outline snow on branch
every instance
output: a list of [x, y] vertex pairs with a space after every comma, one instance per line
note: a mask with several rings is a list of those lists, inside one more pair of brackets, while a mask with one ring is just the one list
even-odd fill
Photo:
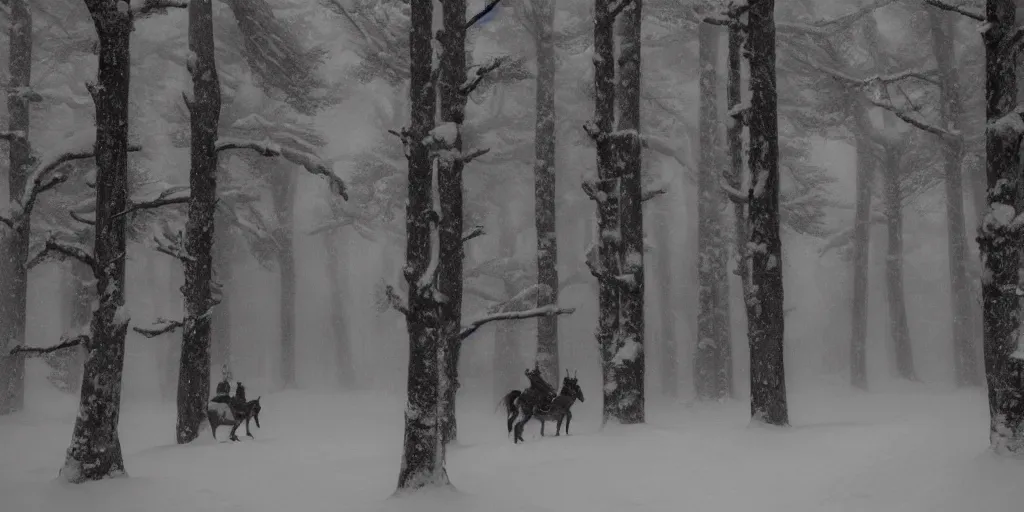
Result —
[[575, 313], [575, 308], [561, 308], [556, 305], [551, 305], [543, 307], [531, 309], [523, 311], [511, 311], [491, 314], [480, 318], [463, 327], [459, 336], [459, 340], [463, 341], [484, 325], [496, 321], [500, 321], [526, 319], [547, 316], [566, 315]]
[[170, 333], [185, 327], [185, 322], [174, 320], [170, 320], [163, 318], [158, 318], [154, 324], [153, 328], [144, 328], [133, 326], [133, 330], [137, 333], [149, 338], [153, 338], [165, 334]]
[[20, 353], [29, 356], [38, 356], [70, 348], [88, 344], [90, 337], [85, 334], [82, 334], [72, 337], [65, 335], [61, 337], [61, 342], [56, 345], [48, 347], [40, 347], [16, 346], [10, 350], [9, 355], [13, 356]]
[[89, 267], [92, 271], [94, 276], [100, 275], [100, 269], [96, 261], [87, 248], [80, 244], [58, 241], [52, 234], [44, 243], [42, 249], [38, 250], [26, 263], [26, 267], [30, 269], [35, 267], [51, 258], [61, 260], [68, 259], [68, 258], [77, 260]]
[[190, 187], [186, 186], [170, 187], [162, 192], [154, 199], [137, 202], [130, 200], [128, 208], [120, 213], [114, 214], [112, 218], [116, 218], [141, 210], [159, 208], [165, 206], [187, 204], [190, 198]]
[[461, 95], [468, 95], [478, 88], [480, 84], [486, 77], [490, 73], [494, 71], [508, 60], [508, 56], [499, 56], [493, 58], [481, 65], [471, 67], [470, 76], [468, 76], [465, 82], [460, 86], [459, 91]]
[[183, 264], [195, 260], [192, 256], [188, 254], [185, 245], [184, 235], [182, 231], [172, 232], [169, 226], [165, 226], [162, 234], [155, 235], [152, 239], [153, 244], [152, 248], [157, 251], [172, 257], [178, 260]]
[[980, 22], [986, 21], [984, 15], [964, 9], [962, 6], [948, 3], [942, 0], [924, 0], [925, 4], [944, 10], [956, 13], [962, 15]]
[[632, 4], [633, 0], [621, 0], [615, 5], [609, 4], [608, 11], [609, 16], [614, 20], [617, 16], [623, 12], [625, 8]]
[[476, 225], [469, 231], [463, 234], [462, 239], [463, 243], [483, 235], [486, 234], [483, 225]]
[[958, 132], [949, 131], [924, 121], [913, 116], [908, 112], [893, 105], [891, 101], [879, 101], [872, 99], [871, 101], [872, 105], [879, 107], [891, 112], [903, 121], [915, 127], [944, 139], [958, 142], [963, 139]]
[[641, 197], [641, 202], [646, 202], [660, 195], [666, 194], [668, 190], [666, 185], [654, 188], [648, 189], [643, 191]]
[[132, 13], [138, 17], [143, 17], [155, 14], [165, 14], [168, 9], [173, 8], [184, 9], [188, 8], [188, 2], [184, 0], [142, 0], [141, 2], [137, 0], [132, 0], [131, 5]]
[[464, 24], [464, 29], [467, 30], [473, 26], [494, 9], [502, 0], [488, 0], [488, 1], [484, 8], [467, 21], [465, 25]]
[[384, 291], [385, 304], [391, 307], [403, 315], [409, 315], [408, 302], [394, 286], [385, 284]]
[[293, 163], [303, 167], [312, 174], [323, 176], [328, 182], [332, 193], [339, 195], [348, 201], [347, 187], [343, 180], [334, 173], [323, 160], [311, 153], [296, 150], [282, 146], [268, 139], [261, 141], [222, 138], [217, 141], [215, 146], [217, 152], [233, 149], [250, 149], [265, 157], [273, 157], [280, 156]]
[[997, 137], [1019, 140], [1024, 134], [1024, 107], [1018, 107], [1017, 109], [989, 123], [986, 128], [988, 132]]
[[729, 200], [736, 204], [746, 204], [749, 200], [748, 196], [740, 191], [732, 187], [724, 177], [719, 178], [719, 185], [723, 192], [725, 193]]

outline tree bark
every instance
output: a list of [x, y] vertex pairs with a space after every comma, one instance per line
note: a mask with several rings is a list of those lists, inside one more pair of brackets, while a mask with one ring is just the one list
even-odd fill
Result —
[[218, 159], [215, 147], [217, 139], [221, 104], [220, 87], [214, 51], [213, 13], [211, 1], [194, 1], [189, 3], [189, 45], [193, 86], [193, 102], [190, 109], [191, 127], [191, 147], [190, 194], [185, 232], [186, 251], [190, 258], [183, 261], [185, 281], [183, 290], [185, 298], [185, 317], [178, 382], [176, 442], [183, 445], [198, 438], [206, 413], [210, 390], [210, 362], [211, 310], [215, 305], [211, 290], [215, 220]]
[[436, 92], [431, 82], [433, 2], [412, 2], [410, 8], [410, 84], [411, 126], [405, 140], [409, 165], [406, 217], [406, 256], [405, 277], [408, 283], [409, 295], [406, 316], [407, 329], [409, 334], [408, 395], [404, 426], [404, 445], [397, 492], [410, 491], [429, 486], [449, 485], [445, 465], [445, 449], [439, 426], [441, 418], [438, 412], [441, 344], [439, 311], [429, 286], [420, 286], [419, 282], [428, 268], [431, 255], [431, 215], [433, 203], [431, 151], [421, 142], [433, 130], [436, 105]]
[[887, 231], [886, 281], [890, 335], [894, 348], [897, 373], [901, 378], [913, 381], [918, 381], [914, 367], [912, 347], [907, 316], [904, 290], [903, 261], [904, 255], [902, 229], [903, 224], [902, 209], [903, 198], [900, 187], [901, 166], [900, 160], [905, 144], [885, 146], [883, 174]]
[[[559, 287], [556, 218], [556, 130], [555, 87], [556, 61], [554, 41], [554, 2], [536, 1], [532, 5], [535, 21], [535, 44], [537, 60], [535, 146], [534, 178], [535, 182], [535, 223], [537, 242], [538, 283], [547, 287], [551, 293], [538, 295], [537, 306], [542, 307], [558, 303]], [[558, 316], [542, 316], [537, 318], [537, 350], [536, 361], [546, 382], [559, 382]]]
[[698, 185], [698, 312], [698, 338], [694, 355], [694, 387], [698, 400], [717, 400], [721, 393], [718, 375], [721, 364], [719, 359], [721, 343], [719, 309], [720, 300], [719, 275], [723, 273], [721, 267], [725, 262], [716, 239], [721, 228], [717, 200], [719, 169], [717, 139], [718, 126], [717, 93], [718, 30], [710, 24], [702, 23], [698, 26], [700, 103], [699, 110], [700, 154]]
[[619, 248], [621, 241], [621, 232], [619, 223], [620, 193], [615, 164], [618, 150], [613, 138], [607, 135], [612, 133], [615, 113], [615, 89], [614, 18], [608, 11], [613, 4], [612, 0], [595, 0], [594, 58], [595, 74], [595, 122], [598, 135], [597, 142], [597, 209], [598, 223], [597, 251], [599, 276], [597, 341], [601, 352], [603, 387], [603, 403], [602, 424], [618, 416], [619, 391], [613, 364], [618, 349], [619, 313], [619, 289], [610, 277], [620, 275]]
[[[954, 365], [957, 383], [961, 386], [981, 385], [981, 381], [973, 336], [973, 317], [971, 303], [972, 296], [966, 270], [967, 248], [961, 163], [963, 159], [963, 145], [961, 141], [950, 139], [942, 141], [948, 237], [948, 255], [951, 285]], [[957, 14], [929, 9], [933, 52], [939, 73], [939, 103], [941, 111], [941, 126], [952, 131], [960, 131], [963, 108], [954, 58], [954, 30], [953, 17]]]
[[214, 278], [220, 285], [220, 292], [219, 302], [212, 315], [211, 322], [211, 378], [215, 371], [221, 371], [222, 377], [233, 375], [231, 312], [230, 304], [232, 296], [233, 266], [234, 262], [233, 256], [235, 239], [226, 216], [222, 213], [216, 212], [214, 216], [213, 271]]
[[124, 309], [125, 287], [125, 216], [116, 216], [127, 207], [130, 58], [130, 37], [133, 22], [131, 12], [120, 9], [114, 0], [86, 0], [99, 40], [98, 81], [90, 88], [96, 108], [96, 214], [94, 256], [96, 261], [98, 305], [91, 322], [91, 337], [88, 343], [79, 409], [61, 475], [67, 482], [76, 483], [126, 475], [118, 433], [125, 339], [129, 318]]
[[[29, 250], [30, 223], [27, 219], [16, 224], [13, 229], [1, 227], [2, 237], [0, 245], [0, 341], [0, 416], [20, 411], [24, 405], [24, 354], [8, 356], [10, 349], [25, 343], [27, 312], [27, 263]], [[11, 204], [20, 199], [33, 159], [29, 142], [30, 118], [29, 94], [18, 94], [19, 90], [28, 92], [31, 81], [32, 51], [32, 19], [28, 0], [10, 0], [9, 5], [10, 10], [9, 53], [9, 81], [7, 99], [10, 132], [21, 132], [24, 136], [12, 138], [9, 142], [8, 188]]]
[[334, 337], [335, 347], [335, 370], [339, 387], [343, 389], [353, 389], [356, 384], [355, 373], [346, 312], [342, 298], [348, 289], [347, 283], [343, 282], [347, 271], [343, 264], [347, 267], [348, 259], [339, 255], [339, 246], [334, 239], [332, 233], [323, 233], [322, 240], [327, 258], [327, 277], [329, 288], [329, 297], [332, 333]]
[[[441, 382], [443, 411], [442, 436], [445, 445], [457, 439], [457, 429], [455, 400], [459, 387], [458, 368], [461, 350], [460, 334], [462, 321], [464, 244], [462, 240], [463, 230], [463, 172], [465, 164], [461, 158], [438, 157], [438, 192], [440, 204], [438, 288], [445, 299], [441, 304], [442, 333], [445, 355], [443, 367], [444, 377]], [[463, 150], [462, 126], [465, 116], [466, 96], [459, 91], [466, 78], [466, 0], [442, 0], [443, 31], [440, 40], [442, 48], [438, 89], [441, 123], [455, 123], [458, 130], [452, 149], [457, 156]]]
[[992, 128], [992, 124], [1012, 112], [1016, 106], [1016, 64], [1002, 48], [1015, 27], [1015, 6], [1013, 0], [988, 0], [986, 4], [986, 29], [983, 33], [986, 68], [986, 119], [989, 127], [986, 131], [988, 211], [979, 234], [978, 241], [985, 268], [982, 288], [984, 325], [984, 357], [990, 414], [990, 445], [999, 453], [1024, 451], [1024, 393], [1022, 389], [1021, 360], [1011, 357], [1017, 346], [1016, 334], [1020, 325], [1019, 304], [1020, 233], [1012, 230], [1009, 222], [1023, 206], [1019, 156], [1020, 133]]
[[774, 14], [775, 0], [761, 0], [749, 6], [747, 50], [751, 78], [750, 135], [749, 163], [753, 180], [749, 193], [750, 241], [752, 245], [752, 284], [755, 315], [749, 320], [751, 399], [752, 420], [775, 425], [789, 425], [784, 366], [784, 304], [779, 210], [778, 125], [777, 115], [776, 46]]

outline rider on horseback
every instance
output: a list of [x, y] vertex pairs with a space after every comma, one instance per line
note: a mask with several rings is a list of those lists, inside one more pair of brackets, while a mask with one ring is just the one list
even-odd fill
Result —
[[537, 404], [536, 407], [541, 411], [548, 411], [552, 402], [557, 395], [551, 385], [544, 380], [537, 365], [533, 370], [526, 370], [525, 374], [530, 382], [530, 386], [524, 391], [523, 395]]

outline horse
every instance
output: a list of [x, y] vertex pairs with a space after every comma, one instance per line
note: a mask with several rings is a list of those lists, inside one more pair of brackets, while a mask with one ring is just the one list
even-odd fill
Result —
[[524, 419], [515, 424], [514, 440], [515, 444], [523, 440], [522, 433], [525, 425], [530, 419], [534, 418], [541, 421], [541, 435], [544, 436], [544, 428], [547, 421], [556, 421], [556, 436], [559, 436], [563, 419], [565, 420], [565, 427], [566, 435], [569, 435], [569, 427], [572, 417], [570, 409], [577, 399], [581, 402], [585, 402], [582, 390], [578, 384], [578, 379], [574, 376], [570, 376], [567, 369], [566, 375], [563, 379], [563, 386], [558, 396], [551, 401], [549, 407], [542, 409], [521, 400], [516, 401], [518, 412], [517, 416]]
[[512, 390], [503, 397], [499, 403], [498, 407], [504, 404], [507, 414], [507, 431], [510, 436], [512, 434], [514, 421], [518, 413], [517, 408], [515, 404], [517, 400], [525, 402], [531, 403], [535, 406], [540, 406], [553, 400], [555, 396], [554, 389], [542, 378], [539, 368], [534, 368], [533, 370], [527, 369], [525, 374], [530, 382], [530, 386], [523, 391], [516, 390]]
[[248, 401], [243, 404], [226, 404], [222, 402], [210, 402], [208, 409], [208, 419], [213, 437], [216, 441], [216, 430], [218, 426], [232, 426], [229, 436], [230, 441], [239, 441], [235, 430], [245, 421], [246, 435], [251, 438], [255, 438], [250, 431], [250, 420], [254, 421], [257, 428], [261, 428], [259, 417], [261, 411], [260, 396], [254, 400]]

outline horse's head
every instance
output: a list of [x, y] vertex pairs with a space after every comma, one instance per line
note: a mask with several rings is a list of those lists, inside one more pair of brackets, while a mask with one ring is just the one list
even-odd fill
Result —
[[260, 396], [258, 396], [255, 400], [249, 402], [250, 406], [251, 416], [255, 422], [257, 428], [261, 428], [260, 424], [259, 415], [261, 411]]
[[578, 384], [578, 380], [575, 372], [570, 376], [568, 369], [566, 371], [566, 375], [563, 379], [563, 384], [561, 394], [566, 395], [573, 396], [581, 402], [585, 401], [583, 393], [581, 388]]

